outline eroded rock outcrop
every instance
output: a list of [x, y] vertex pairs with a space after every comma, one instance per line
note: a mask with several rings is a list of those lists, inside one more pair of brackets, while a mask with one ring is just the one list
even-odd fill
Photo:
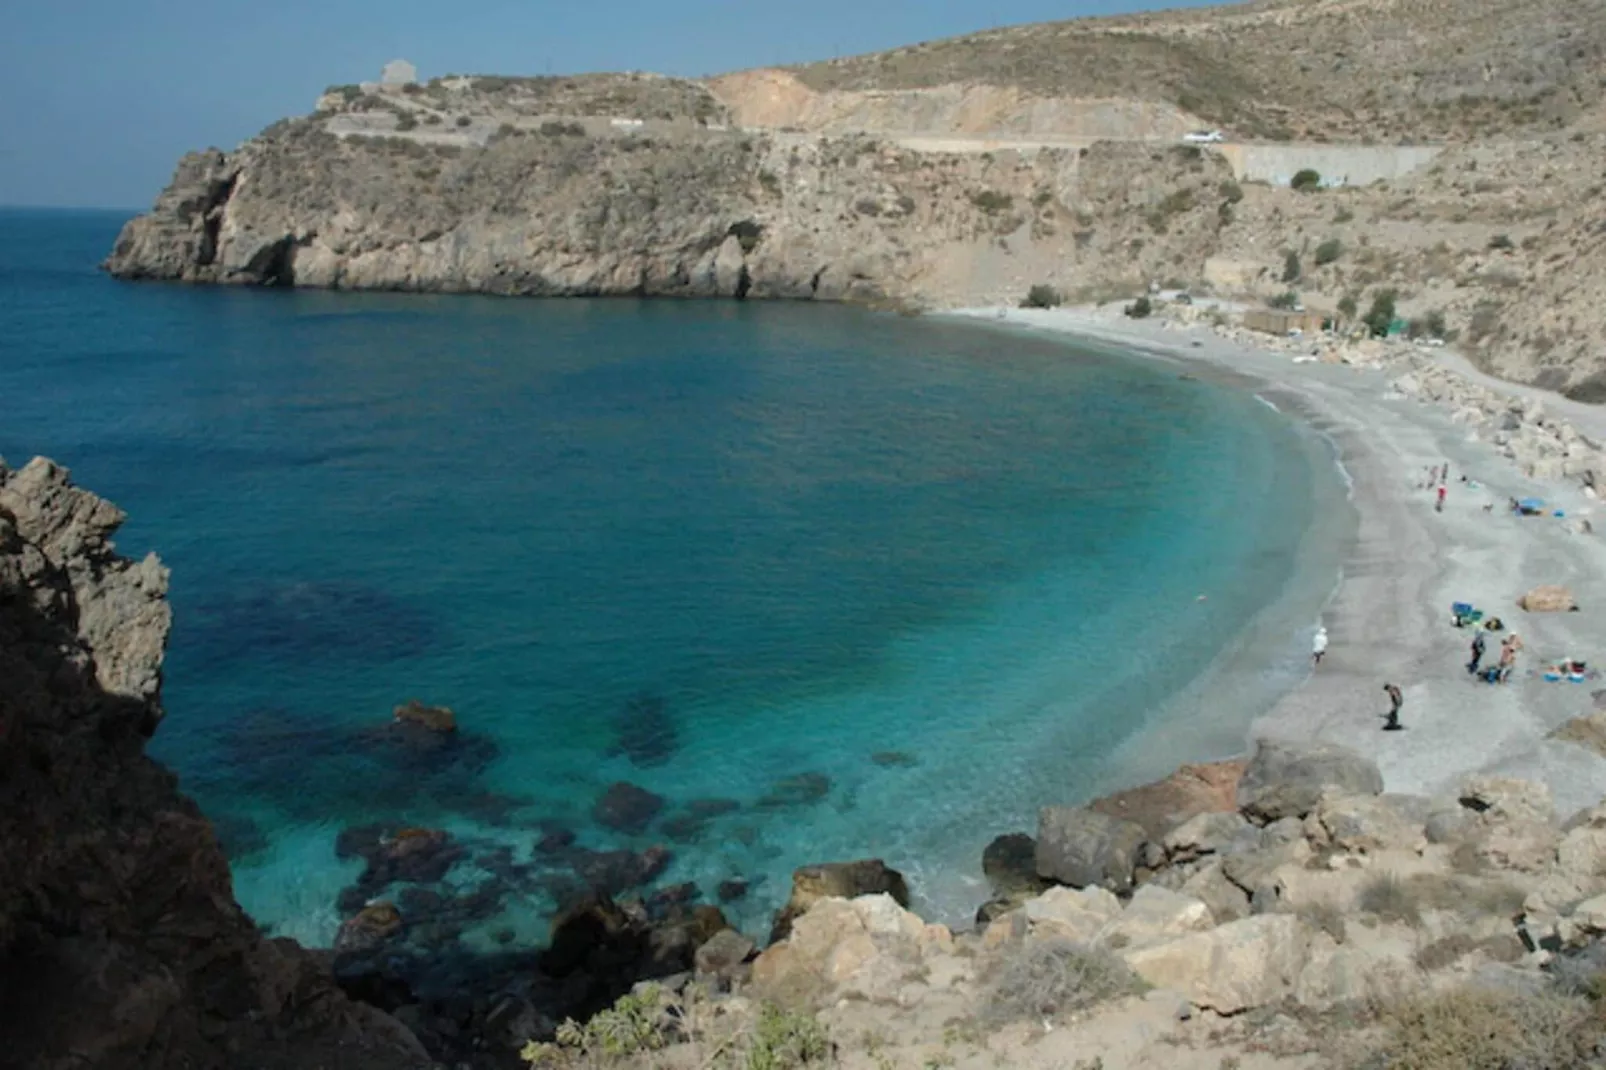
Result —
[[234, 901], [227, 864], [210, 825], [167, 772], [143, 753], [160, 720], [161, 664], [170, 622], [166, 570], [153, 556], [137, 563], [118, 556], [110, 539], [125, 517], [115, 506], [70, 484], [67, 471], [41, 458], [14, 472], [0, 463], [0, 771], [0, 990], [5, 993], [0, 1035], [5, 1064], [23, 1070], [74, 1068], [326, 1068], [402, 1070], [430, 1065], [416, 1039], [395, 1020], [343, 997], [319, 959], [287, 940], [266, 940]]

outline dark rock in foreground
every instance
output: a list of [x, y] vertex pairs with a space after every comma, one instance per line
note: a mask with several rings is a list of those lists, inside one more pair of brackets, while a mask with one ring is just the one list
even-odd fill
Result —
[[152, 556], [137, 564], [117, 556], [110, 539], [125, 517], [115, 506], [70, 485], [66, 471], [38, 458], [19, 472], [0, 467], [0, 758], [0, 1010], [0, 1061], [16, 1070], [85, 1066], [166, 1070], [249, 1065], [267, 1070], [322, 1066], [353, 1070], [422, 1070], [433, 1062], [400, 1022], [342, 996], [320, 959], [287, 940], [266, 940], [233, 900], [227, 863], [208, 822], [143, 748], [161, 721], [160, 672], [170, 621], [166, 569]]

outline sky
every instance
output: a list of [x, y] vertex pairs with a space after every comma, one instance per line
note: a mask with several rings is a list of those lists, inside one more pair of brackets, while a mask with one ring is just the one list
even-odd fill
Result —
[[229, 149], [281, 117], [308, 113], [325, 86], [376, 79], [384, 62], [402, 57], [416, 64], [422, 79], [449, 73], [531, 75], [631, 69], [692, 76], [872, 51], [997, 26], [1167, 6], [1150, 0], [818, 0], [775, 3], [747, 0], [276, 0], [5, 0], [0, 5], [0, 205], [142, 208], [150, 204], [185, 151], [212, 146]]

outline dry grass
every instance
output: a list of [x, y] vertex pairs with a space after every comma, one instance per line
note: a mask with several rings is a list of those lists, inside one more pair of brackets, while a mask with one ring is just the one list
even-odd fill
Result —
[[1022, 943], [1006, 947], [986, 979], [980, 1017], [994, 1025], [1019, 1020], [1052, 1019], [1142, 990], [1142, 983], [1119, 958], [1107, 951], [1063, 941]]
[[1359, 908], [1386, 921], [1398, 922], [1414, 926], [1420, 924], [1422, 912], [1430, 910], [1452, 911], [1467, 917], [1489, 915], [1510, 916], [1520, 911], [1525, 897], [1521, 888], [1505, 880], [1434, 874], [1419, 874], [1404, 879], [1393, 873], [1383, 873], [1362, 888], [1358, 903]]
[[1398, 1070], [1579, 1070], [1596, 1064], [1595, 1053], [1602, 1041], [1606, 1024], [1591, 1006], [1583, 1000], [1552, 992], [1528, 993], [1469, 987], [1419, 997], [1382, 1010], [1383, 1040], [1364, 1064]]
[[1341, 944], [1346, 940], [1347, 931], [1343, 911], [1334, 903], [1327, 901], [1320, 901], [1299, 906], [1294, 913], [1313, 927], [1326, 933], [1336, 942]]

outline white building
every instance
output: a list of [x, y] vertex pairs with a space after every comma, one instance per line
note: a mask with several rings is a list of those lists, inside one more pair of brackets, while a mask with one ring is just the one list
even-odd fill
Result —
[[417, 68], [411, 63], [403, 59], [395, 59], [386, 64], [382, 70], [380, 84], [386, 86], [399, 86], [417, 83]]

